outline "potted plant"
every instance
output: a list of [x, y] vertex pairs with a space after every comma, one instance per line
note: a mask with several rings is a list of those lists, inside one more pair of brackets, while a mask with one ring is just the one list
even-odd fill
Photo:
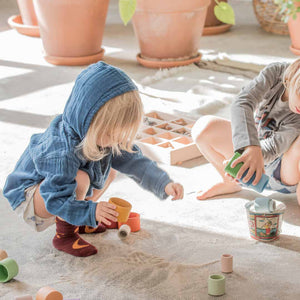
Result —
[[289, 33], [291, 38], [292, 44], [290, 47], [291, 52], [295, 54], [296, 55], [300, 55], [300, 0], [274, 0], [275, 4], [279, 5], [278, 6], [279, 13], [282, 14], [282, 20], [287, 23], [288, 23]]
[[12, 16], [8, 19], [8, 23], [11, 27], [16, 29], [19, 33], [30, 36], [39, 37], [39, 31], [37, 17], [34, 8], [33, 4], [33, 0], [17, 0], [18, 8], [19, 6], [20, 15], [16, 15]]
[[141, 52], [137, 56], [138, 62], [144, 66], [152, 68], [166, 68], [180, 66], [195, 62], [201, 60], [201, 55], [198, 51], [206, 17], [207, 9], [211, 0], [163, 0], [119, 0], [119, 9], [121, 18], [125, 25], [132, 19], [134, 31], [138, 39]]
[[109, 0], [34, 0], [34, 5], [37, 16], [41, 36], [45, 53], [44, 59], [52, 64], [59, 65], [84, 65], [93, 63], [101, 60], [104, 54], [104, 49], [101, 47], [108, 7]]
[[208, 8], [203, 33], [203, 35], [210, 35], [219, 34], [225, 32], [229, 30], [231, 26], [235, 24], [235, 19], [234, 12], [232, 8], [227, 2], [227, 0], [222, 0], [222, 2], [218, 2], [217, 0], [212, 0]]

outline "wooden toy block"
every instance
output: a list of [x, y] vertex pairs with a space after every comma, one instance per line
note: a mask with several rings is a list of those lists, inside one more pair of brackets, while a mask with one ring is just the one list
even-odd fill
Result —
[[212, 296], [220, 296], [224, 294], [225, 294], [225, 278], [223, 275], [213, 274], [214, 275], [210, 275], [208, 279], [208, 294]]
[[187, 125], [187, 123], [184, 119], [180, 118], [182, 119], [179, 119], [172, 121], [172, 123], [183, 126]]
[[48, 286], [44, 287], [43, 287], [37, 292], [36, 296], [36, 300], [63, 300], [63, 296], [61, 293], [54, 289]]
[[33, 297], [30, 295], [24, 295], [22, 296], [17, 296], [13, 299], [16, 300], [33, 300]]
[[223, 254], [221, 257], [221, 271], [224, 273], [229, 273], [233, 272], [233, 256], [229, 254]]
[[122, 239], [127, 237], [127, 235], [128, 237], [131, 231], [131, 227], [129, 225], [125, 224], [121, 225], [121, 226], [118, 231], [118, 236]]
[[7, 252], [4, 250], [0, 249], [0, 261], [8, 257]]
[[191, 129], [195, 122], [194, 120], [157, 111], [153, 111], [145, 114], [144, 122], [137, 135], [137, 144], [141, 149], [144, 155], [156, 161], [174, 165], [178, 164], [178, 165], [187, 160], [199, 157], [202, 155], [198, 148], [191, 138]]

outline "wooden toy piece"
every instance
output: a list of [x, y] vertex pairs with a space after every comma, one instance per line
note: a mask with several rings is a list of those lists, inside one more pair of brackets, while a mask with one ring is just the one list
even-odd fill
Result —
[[143, 131], [143, 132], [150, 135], [154, 135], [158, 133], [152, 128], [148, 128]]
[[120, 198], [113, 197], [109, 199], [109, 203], [115, 204], [116, 208], [115, 210], [120, 214], [117, 216], [118, 222], [126, 223], [129, 217], [129, 216], [132, 206], [130, 203], [125, 200]]
[[276, 202], [272, 200], [274, 199], [262, 197], [259, 197], [254, 200], [254, 204], [255, 212], [264, 213], [273, 213], [276, 209]]
[[168, 143], [164, 143], [157, 146], [159, 146], [165, 148], [170, 148], [174, 149], [174, 147], [171, 143], [167, 142]]
[[7, 252], [4, 250], [0, 249], [0, 261], [8, 257]]
[[141, 142], [154, 145], [159, 143], [163, 140], [156, 139], [158, 138], [151, 137], [141, 140]]
[[208, 279], [208, 294], [212, 296], [220, 296], [224, 294], [225, 294], [225, 278], [223, 275], [213, 274], [214, 275], [210, 275]]
[[118, 225], [119, 229], [123, 224], [130, 226], [131, 232], [136, 232], [140, 230], [140, 215], [138, 213], [132, 212], [131, 212], [128, 219], [126, 223], [123, 223], [119, 222]]
[[162, 120], [162, 118], [157, 114], [159, 113], [153, 112], [149, 113], [146, 115], [146, 116], [157, 119]]
[[[269, 181], [269, 177], [263, 173], [260, 180], [255, 186], [251, 183], [255, 180], [256, 174], [255, 172], [253, 175], [247, 183], [242, 182], [243, 178], [247, 175], [248, 170], [246, 170], [242, 176], [240, 180], [243, 184], [251, 188], [260, 193], [264, 190], [267, 185]], [[237, 164], [233, 169], [231, 166], [232, 162], [241, 156], [241, 154], [237, 152], [236, 151], [234, 155], [226, 166], [225, 168], [225, 172], [226, 172], [231, 175], [231, 176], [236, 177], [239, 171], [243, 164], [242, 162]]]
[[19, 271], [18, 265], [15, 260], [14, 260], [10, 258], [5, 258], [5, 259], [0, 261], [0, 282], [7, 282], [14, 278], [18, 273]]
[[172, 133], [168, 132], [164, 132], [164, 133], [157, 135], [159, 137], [165, 139], [171, 140], [175, 138], [179, 137], [179, 135]]
[[125, 224], [124, 224], [122, 225], [121, 225], [120, 229], [119, 227], [118, 235], [121, 239], [125, 238], [130, 234], [131, 230], [130, 226]]
[[233, 256], [229, 254], [223, 254], [221, 257], [221, 271], [224, 273], [229, 273], [233, 272]]
[[30, 295], [24, 295], [22, 296], [17, 296], [13, 299], [16, 300], [33, 300], [33, 297]]
[[183, 137], [173, 140], [178, 143], [187, 145], [192, 143], [192, 140], [186, 137]]
[[167, 123], [164, 123], [160, 125], [155, 126], [158, 128], [170, 131], [170, 129], [171, 131], [174, 127]]
[[172, 121], [172, 123], [183, 126], [187, 125], [187, 122], [183, 119], [177, 119], [179, 120]]
[[43, 287], [37, 292], [36, 296], [36, 300], [63, 300], [63, 295], [59, 292], [51, 287], [47, 286], [44, 287]]

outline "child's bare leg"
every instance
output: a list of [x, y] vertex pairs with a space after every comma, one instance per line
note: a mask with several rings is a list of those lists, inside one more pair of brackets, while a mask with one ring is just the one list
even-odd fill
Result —
[[241, 186], [225, 177], [223, 162], [233, 156], [233, 149], [231, 127], [230, 121], [220, 118], [212, 116], [204, 116], [199, 119], [193, 127], [192, 132], [192, 136], [199, 149], [204, 156], [216, 169], [222, 177], [223, 181], [214, 185], [206, 190], [200, 191], [197, 197], [200, 201], [217, 195], [224, 194], [233, 193], [241, 190]]
[[101, 190], [93, 189], [93, 195], [90, 197], [86, 197], [86, 200], [91, 200], [95, 202], [96, 201], [101, 197], [108, 188], [112, 181], [116, 178], [117, 174], [117, 171], [111, 168], [110, 172], [105, 183], [103, 188]]
[[[77, 175], [75, 179], [77, 183], [76, 194], [77, 201], [78, 200], [84, 200], [90, 184], [90, 180], [88, 175], [85, 171], [78, 170], [78, 171]], [[36, 215], [42, 218], [48, 218], [52, 216], [47, 210], [45, 206], [45, 203], [40, 193], [40, 183], [37, 188], [34, 194], [33, 200], [34, 202], [34, 210]]]
[[287, 152], [283, 155], [281, 165], [281, 169], [280, 171], [282, 184], [283, 183], [287, 185], [293, 185], [298, 184], [296, 192], [299, 205], [300, 205], [300, 184], [299, 186], [300, 178], [300, 137], [298, 137], [293, 143]]

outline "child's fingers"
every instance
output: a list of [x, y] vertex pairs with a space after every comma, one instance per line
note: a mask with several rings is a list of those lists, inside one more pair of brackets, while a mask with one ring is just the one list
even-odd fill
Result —
[[116, 209], [116, 205], [109, 203], [110, 202], [101, 201], [100, 203], [103, 207], [107, 207], [113, 210]]
[[256, 175], [254, 180], [252, 184], [255, 186], [256, 185], [257, 185], [261, 178], [262, 174], [262, 170], [256, 170]]
[[236, 179], [240, 180], [243, 175], [245, 172], [249, 167], [248, 163], [244, 163], [237, 174]]
[[105, 223], [104, 224], [109, 226], [110, 224], [111, 226], [111, 222], [106, 219], [107, 218], [102, 217], [101, 219], [101, 223]]
[[106, 211], [102, 211], [102, 212], [101, 216], [111, 221], [117, 222], [117, 218], [115, 216], [105, 212]]
[[231, 164], [231, 168], [237, 167], [235, 166], [240, 163], [244, 163], [245, 158], [242, 156], [239, 157], [232, 162]]
[[255, 172], [255, 168], [251, 167], [250, 167], [247, 172], [246, 176], [243, 178], [243, 182], [246, 183], [249, 181]]
[[109, 214], [117, 217], [119, 214], [118, 212], [114, 210], [107, 207], [103, 207], [102, 210], [103, 211]]

